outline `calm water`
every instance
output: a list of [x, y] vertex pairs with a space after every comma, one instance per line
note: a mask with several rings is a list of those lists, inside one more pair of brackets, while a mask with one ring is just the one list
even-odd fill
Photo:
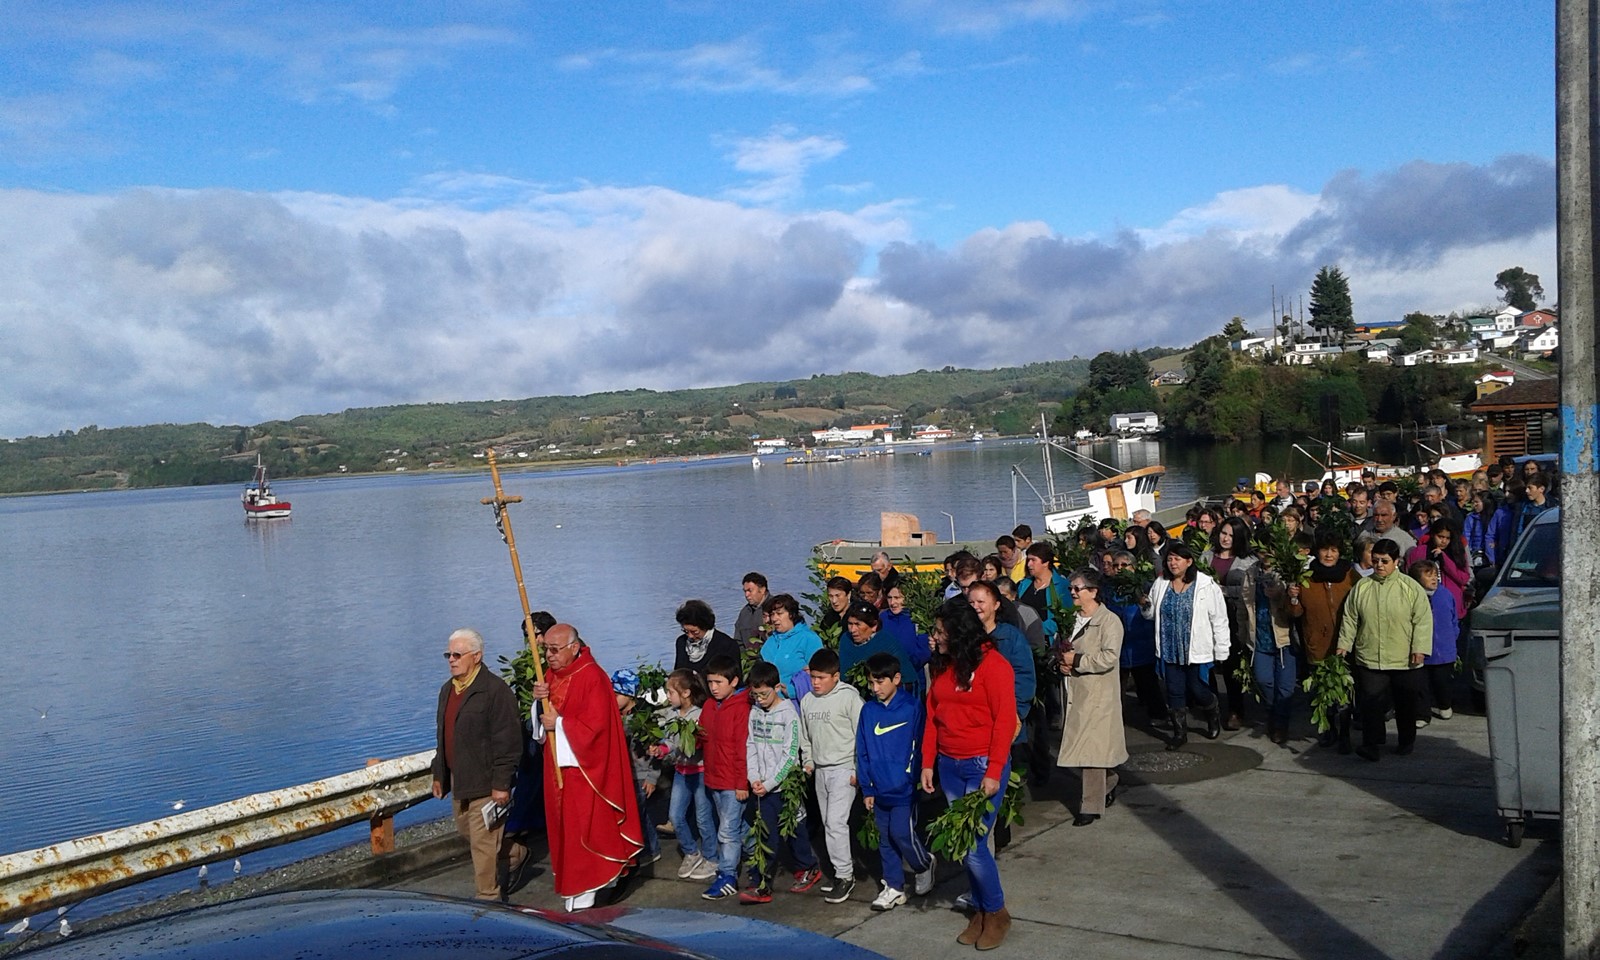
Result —
[[[519, 642], [521, 614], [507, 553], [480, 498], [492, 493], [487, 475], [404, 476], [283, 482], [276, 491], [294, 503], [294, 519], [246, 524], [232, 486], [0, 500], [0, 654], [0, 751], [10, 783], [0, 794], [0, 853], [22, 850], [170, 814], [176, 801], [194, 808], [355, 769], [369, 757], [391, 757], [431, 748], [435, 694], [447, 673], [439, 655], [452, 628], [470, 624], [486, 634], [489, 663]], [[807, 589], [803, 567], [812, 544], [837, 537], [876, 538], [880, 510], [908, 510], [946, 538], [952, 514], [958, 538], [991, 538], [1013, 527], [1012, 463], [1043, 488], [1038, 446], [991, 442], [941, 446], [930, 456], [897, 456], [802, 467], [771, 459], [758, 471], [746, 459], [505, 475], [507, 492], [525, 497], [511, 509], [531, 602], [578, 626], [607, 670], [670, 657], [678, 602], [702, 596], [731, 624], [745, 571], [762, 570], [778, 591]], [[1257, 469], [1307, 471], [1311, 462], [1278, 447], [1234, 446], [1179, 450], [1142, 442], [1102, 446], [1092, 452], [1122, 470], [1165, 460], [1167, 502], [1221, 489]], [[361, 826], [245, 859], [251, 872], [365, 836]], [[184, 886], [186, 879], [170, 878], [80, 909], [82, 913]], [[1040, 526], [1039, 502], [1018, 482], [1015, 518]], [[1094, 479], [1083, 467], [1057, 460], [1058, 488]], [[407, 813], [409, 821], [445, 815], [445, 804], [430, 801]]]

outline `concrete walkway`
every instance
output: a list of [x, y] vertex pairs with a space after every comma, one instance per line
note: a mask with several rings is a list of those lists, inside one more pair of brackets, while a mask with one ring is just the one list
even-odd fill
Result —
[[[998, 859], [1015, 927], [1001, 952], [1016, 955], [1151, 958], [1219, 956], [1356, 960], [1538, 956], [1545, 945], [1528, 950], [1523, 922], [1559, 875], [1558, 830], [1533, 824], [1521, 849], [1508, 848], [1494, 807], [1484, 718], [1460, 714], [1421, 730], [1415, 754], [1371, 763], [1315, 746], [1306, 730], [1281, 748], [1250, 729], [1224, 735], [1221, 741], [1192, 740], [1183, 757], [1166, 754], [1152, 737], [1130, 730], [1131, 768], [1151, 771], [1129, 774], [1109, 815], [1090, 827], [1073, 828], [1068, 804], [1076, 805], [1077, 780], [1063, 771], [1025, 809], [1026, 822]], [[926, 960], [963, 949], [953, 942], [966, 920], [951, 907], [967, 883], [959, 866], [941, 865], [934, 894], [882, 915], [869, 910], [877, 883], [862, 882], [852, 902], [828, 906], [818, 894], [779, 894], [770, 905], [713, 904], [699, 899], [701, 885], [676, 880], [677, 853], [670, 838], [664, 838], [665, 857], [646, 872], [666, 879], [636, 878], [620, 894], [625, 904], [745, 913], [822, 932], [899, 959]], [[457, 857], [389, 883], [399, 888], [469, 896], [472, 883], [463, 845]], [[518, 903], [559, 908], [545, 872], [512, 899]], [[1176, 758], [1191, 765], [1172, 771], [1158, 769]]]

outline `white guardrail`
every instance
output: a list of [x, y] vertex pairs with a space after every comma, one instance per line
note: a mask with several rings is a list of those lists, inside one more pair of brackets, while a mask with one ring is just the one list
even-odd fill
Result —
[[222, 804], [0, 857], [0, 922], [8, 922], [159, 876], [323, 833], [362, 820], [372, 821], [374, 852], [393, 850], [392, 814], [431, 797], [433, 749], [396, 759], [374, 762], [365, 768], [310, 783], [252, 795]]

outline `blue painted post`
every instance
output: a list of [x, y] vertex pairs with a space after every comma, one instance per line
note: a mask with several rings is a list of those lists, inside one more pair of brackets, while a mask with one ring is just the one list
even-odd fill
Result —
[[1595, 43], [1600, 0], [1557, 0], [1556, 63], [1559, 282], [1562, 451], [1562, 643], [1561, 647], [1564, 948], [1566, 958], [1600, 958], [1600, 651], [1595, 624], [1600, 623], [1600, 518], [1600, 443], [1596, 353], [1594, 162], [1597, 136]]

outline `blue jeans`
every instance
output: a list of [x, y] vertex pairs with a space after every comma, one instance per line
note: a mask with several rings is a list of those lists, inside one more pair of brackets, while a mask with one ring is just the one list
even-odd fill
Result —
[[[671, 788], [669, 815], [684, 855], [697, 854], [709, 861], [718, 860], [719, 852], [715, 818], [710, 797], [705, 789], [703, 773], [686, 773], [676, 770]], [[695, 830], [691, 833], [688, 815], [691, 804], [695, 814]]]
[[[1011, 764], [1008, 758], [999, 776], [1000, 790], [992, 799], [991, 808], [982, 820], [987, 831], [963, 862], [968, 874], [973, 905], [984, 913], [998, 912], [1006, 906], [997, 866], [989, 843], [1004, 791], [1009, 781]], [[958, 759], [939, 754], [936, 761], [936, 774], [947, 801], [952, 803], [967, 794], [980, 789], [989, 761], [986, 756]]]
[[737, 799], [735, 790], [716, 790], [710, 792], [717, 814], [718, 874], [736, 881], [742, 848], [746, 839], [750, 803]]
[[1190, 701], [1202, 710], [1209, 711], [1217, 705], [1217, 699], [1215, 694], [1202, 676], [1203, 668], [1212, 664], [1179, 664], [1165, 661], [1164, 668], [1167, 706], [1170, 711], [1185, 711]]
[[1269, 722], [1273, 727], [1286, 728], [1289, 722], [1291, 705], [1296, 685], [1297, 671], [1297, 655], [1289, 648], [1282, 648], [1269, 653], [1256, 650], [1252, 663], [1253, 674], [1268, 710]]
[[646, 857], [650, 859], [656, 858], [660, 852], [659, 840], [655, 826], [647, 809], [647, 799], [640, 784], [636, 780], [635, 785], [638, 810]]
[[907, 888], [903, 862], [909, 863], [914, 872], [920, 873], [931, 865], [931, 856], [914, 821], [917, 799], [914, 797], [888, 805], [880, 798], [875, 801], [872, 813], [879, 832], [879, 850], [883, 880], [888, 887], [904, 892]]

